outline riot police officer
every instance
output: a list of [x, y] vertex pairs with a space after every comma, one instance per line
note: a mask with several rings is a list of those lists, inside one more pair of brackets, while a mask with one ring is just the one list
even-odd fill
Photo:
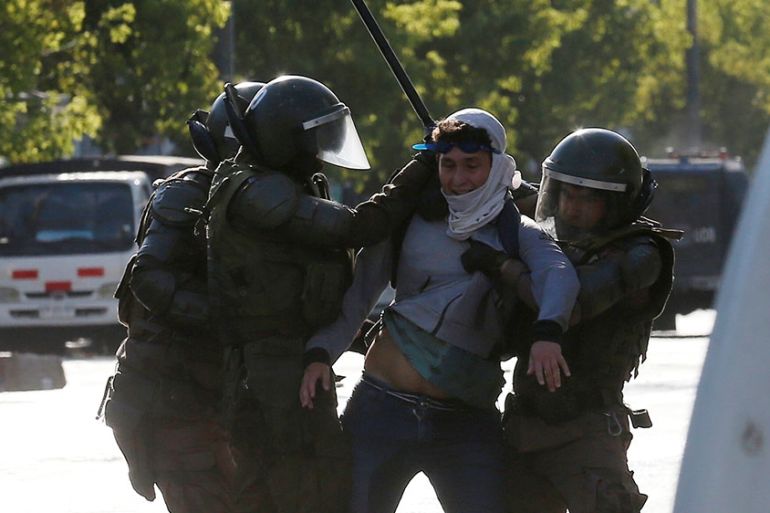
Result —
[[347, 108], [326, 85], [307, 77], [285, 76], [272, 80], [255, 96], [241, 116], [234, 95], [229, 112], [234, 132], [243, 145], [237, 157], [219, 165], [206, 208], [209, 214], [208, 226], [209, 287], [219, 339], [226, 345], [225, 413], [231, 433], [236, 471], [236, 511], [283, 512], [340, 512], [346, 508], [349, 482], [349, 451], [337, 419], [335, 390], [321, 391], [314, 410], [303, 410], [296, 398], [302, 376], [304, 345], [314, 330], [336, 318], [352, 274], [352, 259], [349, 249], [371, 244], [385, 238], [392, 228], [412, 214], [423, 185], [435, 171], [435, 157], [411, 161], [383, 190], [354, 210], [329, 200], [326, 178], [320, 172], [324, 162], [358, 170], [370, 167]]
[[[513, 394], [507, 397], [504, 427], [511, 450], [510, 512], [570, 513], [632, 513], [640, 511], [648, 496], [641, 494], [628, 468], [626, 452], [631, 440], [628, 417], [636, 427], [650, 427], [646, 412], [632, 412], [623, 402], [623, 385], [635, 375], [646, 355], [652, 320], [662, 311], [672, 286], [673, 252], [669, 239], [682, 235], [641, 216], [653, 198], [656, 183], [642, 164], [635, 149], [623, 136], [606, 129], [581, 129], [565, 137], [545, 160], [535, 219], [557, 240], [576, 268], [582, 285], [571, 326], [560, 344], [520, 340], [513, 381]], [[470, 261], [497, 273], [499, 280], [517, 289], [522, 300], [531, 304], [528, 273], [517, 261], [491, 258], [489, 250], [476, 248]], [[544, 353], [562, 355], [564, 364], [535, 372]]]
[[[171, 513], [214, 513], [231, 511], [228, 443], [219, 418], [222, 357], [212, 329], [207, 289], [205, 232], [199, 221], [216, 166], [224, 159], [234, 156], [240, 145], [228, 129], [224, 92], [213, 103], [209, 112], [197, 110], [188, 122], [194, 148], [206, 160], [205, 165], [180, 171], [159, 183], [145, 208], [137, 235], [138, 251], [130, 261], [117, 293], [121, 320], [128, 328], [128, 335], [118, 352], [117, 371], [109, 381], [104, 417], [128, 463], [130, 481], [136, 492], [152, 501], [155, 497], [155, 484], [160, 489], [167, 507]], [[265, 85], [257, 82], [242, 82], [235, 86], [236, 93], [247, 102]]]

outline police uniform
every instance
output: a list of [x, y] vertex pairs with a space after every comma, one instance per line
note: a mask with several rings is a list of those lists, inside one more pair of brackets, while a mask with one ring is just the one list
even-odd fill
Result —
[[[398, 185], [365, 204], [357, 212], [324, 198], [323, 178], [319, 175], [303, 180], [238, 159], [222, 163], [210, 194], [208, 232], [209, 283], [217, 328], [227, 350], [225, 412], [232, 435], [237, 473], [238, 511], [342, 511], [346, 503], [349, 477], [349, 451], [337, 420], [335, 392], [320, 392], [314, 410], [301, 409], [297, 396], [304, 368], [302, 359], [307, 339], [318, 328], [335, 319], [352, 275], [352, 252], [343, 248], [360, 246], [381, 229], [380, 217], [390, 218], [416, 202], [418, 185], [410, 196]], [[415, 160], [406, 167], [427, 176], [431, 170]]]
[[628, 467], [626, 452], [631, 441], [629, 414], [637, 416], [643, 425], [645, 420], [625, 406], [622, 391], [624, 383], [636, 375], [640, 363], [645, 357], [653, 318], [662, 311], [672, 284], [673, 250], [665, 236], [670, 234], [646, 223], [638, 223], [603, 238], [589, 248], [566, 248], [580, 276], [582, 289], [578, 301], [583, 321], [566, 332], [562, 345], [572, 375], [562, 379], [562, 387], [552, 392], [537, 384], [533, 376], [527, 376], [528, 350], [521, 351], [514, 372], [514, 394], [508, 397], [504, 419], [504, 431], [511, 450], [509, 511], [551, 513], [569, 511], [573, 513], [632, 513], [641, 509], [648, 496], [640, 493]]
[[104, 416], [129, 464], [129, 476], [136, 491], [150, 500], [154, 498], [154, 484], [160, 489], [170, 512], [230, 512], [228, 475], [232, 475], [226, 434], [219, 421], [222, 357], [212, 329], [207, 293], [205, 232], [195, 228], [206, 200], [213, 172], [205, 167], [183, 170], [163, 181], [154, 192], [144, 212], [137, 239], [139, 250], [130, 263], [118, 290], [120, 319], [128, 328], [128, 335], [118, 352], [117, 371], [108, 384], [108, 397], [104, 406]]
[[243, 148], [235, 159], [223, 162], [217, 170], [207, 205], [208, 276], [214, 324], [225, 351], [224, 419], [231, 436], [231, 449], [235, 466], [234, 507], [237, 512], [338, 513], [346, 509], [350, 477], [350, 450], [340, 428], [334, 391], [319, 391], [314, 409], [301, 409], [299, 398], [305, 344], [312, 333], [338, 316], [343, 295], [351, 281], [353, 261], [350, 249], [378, 242], [413, 212], [424, 184], [435, 171], [435, 158], [424, 156], [410, 162], [381, 192], [354, 210], [329, 200], [327, 180], [320, 172], [322, 161], [353, 169], [367, 169], [369, 165], [347, 108], [326, 86], [308, 77], [284, 76], [270, 81], [239, 116], [233, 108], [228, 113], [231, 125]]
[[[628, 418], [637, 427], [651, 426], [646, 412], [634, 412], [624, 405], [623, 388], [645, 358], [653, 319], [661, 313], [671, 290], [674, 255], [669, 239], [681, 237], [681, 232], [662, 229], [659, 224], [641, 217], [652, 200], [657, 185], [649, 171], [643, 168], [637, 150], [621, 135], [605, 129], [581, 129], [565, 137], [544, 161], [535, 217], [543, 229], [557, 240], [579, 273], [581, 288], [571, 326], [561, 341], [561, 352], [572, 374], [561, 378], [561, 386], [551, 392], [528, 373], [532, 336], [517, 338], [513, 352], [518, 356], [513, 378], [513, 393], [507, 397], [503, 425], [509, 448], [509, 511], [517, 513], [558, 513], [638, 513], [648, 497], [639, 491], [625, 456], [632, 437]], [[525, 333], [532, 320], [518, 307], [513, 333]], [[518, 277], [506, 276], [506, 266], [496, 268], [506, 283], [517, 283]], [[523, 300], [529, 287], [525, 279], [517, 285]]]
[[[119, 349], [116, 373], [108, 381], [100, 409], [128, 463], [130, 481], [136, 492], [149, 500], [155, 500], [155, 485], [161, 490], [167, 509], [173, 513], [226, 513], [232, 511], [231, 500], [233, 468], [228, 436], [221, 423], [222, 351], [212, 327], [208, 292], [205, 229], [202, 218], [215, 168], [222, 159], [234, 156], [240, 145], [229, 131], [224, 92], [216, 98], [209, 111], [197, 110], [187, 122], [194, 148], [207, 165], [181, 171], [158, 183], [142, 215], [137, 235], [138, 252], [130, 259], [116, 294], [119, 299], [119, 319], [127, 328], [127, 337]], [[247, 103], [265, 84], [246, 81], [233, 86], [235, 93]]]

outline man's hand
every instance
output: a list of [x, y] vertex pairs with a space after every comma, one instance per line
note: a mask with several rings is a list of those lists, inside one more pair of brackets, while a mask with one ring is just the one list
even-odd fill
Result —
[[567, 378], [571, 375], [568, 365], [561, 352], [561, 347], [558, 343], [541, 340], [534, 343], [531, 347], [527, 374], [530, 375], [534, 374], [539, 384], [547, 386], [548, 390], [552, 392], [561, 387], [561, 370]]
[[313, 362], [308, 365], [305, 370], [299, 393], [300, 402], [302, 407], [313, 410], [314, 406], [313, 400], [315, 399], [317, 386], [319, 379], [324, 390], [328, 392], [331, 388], [331, 367], [327, 364], [320, 362]]

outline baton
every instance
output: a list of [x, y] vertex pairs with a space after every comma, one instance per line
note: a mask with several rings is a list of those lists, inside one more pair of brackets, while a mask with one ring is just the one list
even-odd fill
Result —
[[399, 60], [364, 0], [351, 0], [362, 21], [385, 59], [401, 88], [428, 133], [435, 126], [435, 122], [429, 112]]

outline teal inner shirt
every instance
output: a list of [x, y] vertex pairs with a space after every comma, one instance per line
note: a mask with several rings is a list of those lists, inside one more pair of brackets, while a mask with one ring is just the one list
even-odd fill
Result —
[[386, 309], [383, 314], [383, 322], [390, 335], [409, 361], [422, 377], [452, 397], [460, 400], [474, 407], [485, 409], [495, 408], [496, 402], [505, 382], [499, 361], [486, 359], [449, 344], [418, 327], [409, 320], [390, 309]]

